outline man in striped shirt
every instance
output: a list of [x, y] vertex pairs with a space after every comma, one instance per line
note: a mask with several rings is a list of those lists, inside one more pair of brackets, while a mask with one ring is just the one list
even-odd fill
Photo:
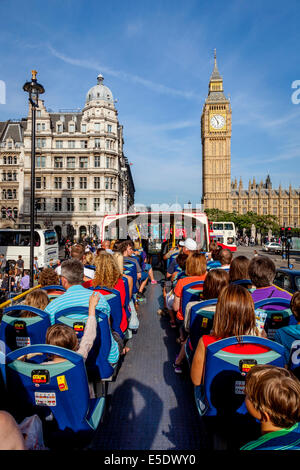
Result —
[[[81, 285], [83, 281], [84, 271], [82, 263], [76, 259], [70, 259], [63, 262], [61, 266], [61, 279], [62, 285], [66, 290], [66, 292], [55, 299], [46, 306], [45, 312], [49, 314], [51, 324], [55, 324], [55, 314], [62, 310], [73, 307], [88, 307], [90, 297], [94, 291], [85, 288]], [[108, 360], [112, 365], [119, 360], [119, 350], [117, 344], [111, 334], [111, 349]], [[110, 315], [110, 307], [102, 294], [101, 294], [96, 308], [109, 317]], [[74, 314], [69, 317], [79, 320], [87, 319], [88, 315], [78, 314]]]

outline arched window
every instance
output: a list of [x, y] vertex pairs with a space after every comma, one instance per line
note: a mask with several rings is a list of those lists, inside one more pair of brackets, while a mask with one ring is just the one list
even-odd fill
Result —
[[15, 219], [18, 218], [18, 208], [14, 207], [13, 210], [13, 215]]
[[6, 208], [2, 207], [1, 210], [1, 217], [2, 219], [6, 219]]

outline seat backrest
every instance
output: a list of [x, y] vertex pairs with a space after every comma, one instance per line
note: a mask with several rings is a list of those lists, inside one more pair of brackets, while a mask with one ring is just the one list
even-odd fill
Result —
[[210, 334], [213, 325], [213, 321], [215, 310], [211, 310], [207, 308], [217, 305], [218, 299], [210, 299], [205, 301], [200, 302], [192, 307], [190, 314], [190, 341], [193, 352], [196, 350], [199, 340], [203, 335]]
[[126, 295], [125, 300], [125, 307], [127, 318], [129, 319], [131, 314], [130, 313], [129, 308], [130, 296], [129, 285], [128, 280], [126, 276], [122, 276], [122, 279], [124, 283]]
[[124, 273], [130, 275], [133, 279], [133, 288], [132, 292], [135, 293], [137, 292], [137, 286], [136, 288], [137, 278], [137, 270], [135, 262], [126, 259], [124, 263]]
[[[111, 339], [110, 328], [107, 315], [106, 315], [101, 312], [96, 310], [97, 328], [96, 338], [86, 360], [86, 365], [89, 376], [93, 377], [93, 379], [105, 379], [109, 378], [113, 375], [114, 369], [108, 361], [108, 357], [111, 349]], [[88, 315], [88, 307], [69, 307], [71, 308], [63, 309], [55, 314], [55, 323], [59, 323], [67, 325], [74, 329], [79, 341], [82, 338]]]
[[105, 295], [105, 299], [108, 303], [110, 307], [111, 324], [112, 330], [116, 331], [123, 339], [124, 335], [124, 331], [127, 329], [122, 330], [123, 319], [123, 315], [121, 298], [120, 293], [118, 290], [100, 286], [94, 287], [89, 287], [89, 290], [94, 290], [98, 291], [102, 294]]
[[[205, 366], [204, 384], [205, 394], [208, 405], [207, 415], [230, 415], [236, 413], [245, 414], [247, 410], [244, 402], [245, 396], [244, 392], [246, 375], [250, 368], [258, 364], [268, 364], [280, 367], [284, 367], [285, 363], [283, 346], [270, 340], [264, 338], [253, 336], [242, 336], [240, 344], [237, 337], [232, 337], [217, 341], [207, 346]], [[269, 349], [265, 352], [261, 352], [250, 354], [244, 354], [243, 347], [247, 345], [252, 345], [252, 350], [255, 350], [255, 346], [262, 346]], [[228, 352], [227, 348], [231, 346], [240, 345], [241, 352], [237, 353]]]
[[291, 345], [289, 362], [288, 367], [296, 376], [300, 381], [300, 340], [295, 340]]
[[41, 287], [42, 290], [49, 291], [53, 290], [55, 291], [59, 291], [66, 292], [66, 290], [63, 286], [59, 285], [49, 285]]
[[246, 287], [250, 286], [251, 288], [252, 284], [252, 281], [249, 279], [240, 279], [242, 280], [238, 280], [232, 281], [232, 284], [237, 285], [241, 285]]
[[[290, 299], [274, 298], [276, 297], [255, 302], [255, 312], [256, 316], [262, 318], [266, 317], [265, 322], [264, 328], [266, 332], [269, 339], [274, 339], [275, 334], [277, 329], [287, 326], [291, 324], [296, 324], [297, 321], [292, 313], [290, 309]], [[268, 308], [268, 305], [282, 307], [281, 309]]]
[[182, 293], [181, 306], [183, 317], [185, 316], [185, 310], [188, 303], [188, 302], [200, 300], [201, 295], [203, 291], [203, 285], [204, 281], [196, 281], [186, 284], [183, 288]]
[[[21, 419], [36, 413], [43, 418], [52, 412], [60, 430], [70, 429], [74, 432], [91, 429], [86, 420], [90, 402], [87, 376], [83, 358], [75, 352], [60, 347], [48, 345], [34, 345], [11, 352], [6, 356], [6, 375], [5, 380], [11, 406], [15, 407], [17, 416]], [[30, 362], [19, 360], [18, 357], [29, 354], [42, 354], [42, 359], [47, 360], [46, 354], [53, 354], [61, 356], [66, 361], [54, 363], [36, 363], [33, 357]]]
[[61, 295], [65, 292], [66, 292], [66, 289], [60, 285], [49, 285], [51, 286], [46, 286], [42, 287], [42, 290], [45, 290], [47, 293], [49, 300], [51, 301]]
[[[7, 353], [19, 348], [35, 344], [41, 344], [45, 343], [46, 332], [48, 327], [51, 325], [49, 316], [47, 313], [40, 309], [22, 304], [11, 306], [5, 308], [0, 326], [0, 340], [5, 343]], [[20, 317], [21, 311], [28, 311], [33, 313], [37, 316], [29, 317]]]
[[167, 268], [168, 268], [173, 260], [177, 258], [175, 257], [177, 257], [179, 253], [178, 252], [173, 254], [167, 259]]

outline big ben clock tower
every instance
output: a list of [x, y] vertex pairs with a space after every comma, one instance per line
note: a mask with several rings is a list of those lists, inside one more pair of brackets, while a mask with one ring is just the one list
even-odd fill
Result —
[[202, 202], [204, 209], [213, 208], [217, 208], [225, 211], [230, 210], [231, 178], [231, 108], [229, 99], [226, 98], [223, 92], [223, 80], [218, 70], [215, 50], [214, 55], [214, 68], [210, 78], [208, 96], [203, 107], [201, 119], [202, 159]]

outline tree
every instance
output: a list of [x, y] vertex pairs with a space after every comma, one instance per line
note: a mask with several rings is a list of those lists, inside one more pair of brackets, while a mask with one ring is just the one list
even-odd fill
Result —
[[272, 215], [259, 215], [253, 212], [248, 212], [245, 214], [240, 214], [236, 212], [232, 212], [222, 211], [218, 209], [206, 209], [205, 212], [207, 216], [210, 221], [230, 221], [234, 222], [237, 230], [241, 231], [245, 228], [248, 233], [251, 229], [252, 224], [254, 224], [258, 232], [263, 233], [267, 233], [270, 228], [274, 233], [279, 233], [279, 226], [277, 217]]

